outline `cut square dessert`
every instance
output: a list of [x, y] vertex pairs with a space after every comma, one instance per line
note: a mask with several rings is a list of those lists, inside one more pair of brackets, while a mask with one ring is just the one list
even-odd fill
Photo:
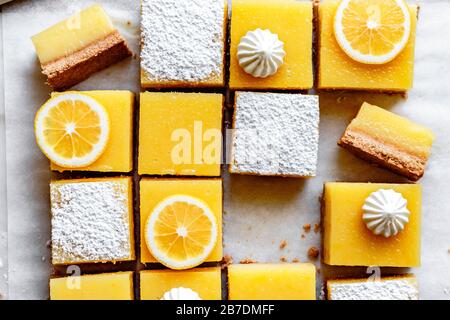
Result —
[[133, 281], [133, 272], [118, 272], [116, 273], [93, 274], [91, 275], [73, 276], [61, 278], [56, 278], [50, 279], [50, 300], [134, 300]]
[[125, 40], [114, 27], [110, 19], [100, 5], [94, 5], [32, 37], [32, 40], [42, 67], [43, 74], [47, 76], [48, 84], [55, 90], [62, 91], [86, 79], [92, 74], [126, 58], [132, 55]]
[[[135, 97], [133, 92], [127, 91], [106, 91], [88, 91], [78, 92], [93, 98], [103, 105], [108, 114], [110, 123], [110, 136], [106, 147], [101, 156], [92, 164], [86, 167], [77, 168], [74, 170], [81, 171], [114, 172], [121, 172], [125, 173], [130, 172], [133, 168], [133, 118]], [[51, 170], [63, 172], [71, 169], [65, 168], [52, 163]], [[55, 97], [61, 94], [54, 92], [51, 97]]]
[[[336, 38], [334, 24], [338, 7], [342, 2], [338, 0], [325, 0], [319, 1], [315, 0], [318, 6], [318, 27], [319, 31], [318, 42], [318, 89], [337, 89], [360, 90], [391, 92], [405, 92], [413, 87], [415, 39], [418, 9], [417, 5], [408, 5], [410, 16], [409, 37], [403, 49], [400, 53], [389, 61], [382, 63], [366, 63], [360, 62], [352, 58], [342, 49]], [[381, 22], [390, 23], [394, 26], [397, 22], [392, 21], [395, 17], [399, 17], [398, 13], [393, 11], [390, 16], [381, 18]], [[376, 19], [377, 15], [366, 15], [370, 18]], [[374, 25], [378, 25], [380, 21], [373, 21]], [[392, 31], [389, 35], [394, 36], [396, 32]], [[383, 31], [393, 30], [387, 27]], [[377, 7], [377, 12], [381, 12]], [[360, 2], [361, 5], [365, 2]]]
[[[313, 32], [313, 12], [312, 3], [308, 1], [282, 0], [275, 1], [267, 0], [233, 0], [232, 5], [231, 32], [230, 61], [230, 89], [245, 90], [293, 89], [298, 90], [313, 88], [312, 36]], [[270, 48], [271, 58], [259, 55]], [[260, 67], [256, 66], [255, 61], [261, 61]], [[274, 45], [274, 39], [278, 40], [274, 47], [268, 47]], [[262, 62], [267, 60], [267, 64]]]
[[358, 279], [340, 279], [327, 281], [327, 294], [328, 300], [419, 300], [419, 290], [416, 277], [412, 275], [404, 275], [406, 276], [384, 277], [378, 280]]
[[222, 123], [223, 95], [219, 94], [187, 93], [160, 93], [146, 92], [141, 94], [139, 145], [139, 174], [160, 175], [209, 176], [220, 176], [222, 149]]
[[434, 139], [433, 131], [395, 114], [378, 107], [364, 102], [357, 116], [351, 123], [338, 143], [342, 147], [347, 149], [356, 155], [360, 157], [390, 170], [404, 176], [413, 181], [417, 181], [423, 176], [426, 164], [430, 155], [432, 146]]
[[421, 196], [421, 186], [416, 184], [389, 184], [367, 183], [336, 183], [325, 183], [322, 208], [323, 212], [324, 244], [324, 262], [329, 265], [348, 266], [371, 266], [416, 267], [420, 264]]
[[141, 249], [141, 263], [153, 263], [158, 262], [152, 255], [146, 243], [145, 231], [147, 222], [150, 216], [161, 202], [169, 197], [180, 195], [184, 195], [198, 199], [203, 202], [209, 207], [216, 219], [217, 227], [217, 240], [213, 250], [205, 262], [214, 262], [221, 261], [223, 256], [222, 249], [222, 179], [166, 179], [146, 178], [141, 180], [140, 185], [140, 205]]
[[52, 238], [52, 263], [56, 265], [66, 264], [108, 262], [129, 261], [135, 259], [133, 229], [133, 206], [132, 183], [131, 178], [106, 178], [104, 179], [85, 179], [52, 181], [50, 185]]
[[197, 268], [189, 270], [180, 271], [168, 270], [148, 270], [140, 272], [140, 300], [222, 300], [221, 268], [217, 267], [212, 268]]
[[141, 25], [142, 44], [141, 49], [141, 84], [143, 88], [184, 87], [224, 87], [225, 43], [225, 38], [228, 14], [227, 9], [227, 0], [209, 0], [205, 1], [191, 0], [180, 1], [176, 0], [142, 0]]
[[319, 128], [319, 103], [318, 96], [295, 94], [261, 93], [248, 92], [237, 92], [235, 99], [234, 129], [232, 143], [232, 156], [229, 168], [231, 173], [256, 175], [277, 176], [312, 177], [316, 175], [316, 171], [318, 156]]
[[229, 300], [316, 300], [316, 267], [312, 264], [302, 263], [304, 264], [250, 264], [230, 265], [228, 268], [228, 276]]

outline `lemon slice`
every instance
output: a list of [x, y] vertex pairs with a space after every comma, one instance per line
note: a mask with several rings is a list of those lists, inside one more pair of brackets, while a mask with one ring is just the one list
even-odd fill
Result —
[[216, 218], [208, 206], [201, 200], [190, 196], [182, 195], [176, 195], [167, 198], [157, 205], [148, 218], [145, 230], [145, 239], [148, 247], [152, 255], [161, 263], [169, 268], [179, 270], [191, 268], [199, 265], [204, 262], [211, 253], [216, 244], [218, 231]]
[[94, 99], [82, 94], [74, 93], [65, 93], [49, 100], [41, 107], [36, 116], [35, 121], [35, 134], [37, 143], [42, 151], [53, 163], [66, 168], [79, 168], [87, 166], [91, 164], [97, 160], [105, 150], [109, 138], [110, 126], [108, 114], [104, 107]]
[[335, 35], [338, 43], [348, 56], [359, 62], [367, 64], [384, 64], [392, 60], [400, 54], [407, 44], [410, 36], [411, 28], [411, 15], [405, 0], [342, 0], [335, 15], [334, 26]]

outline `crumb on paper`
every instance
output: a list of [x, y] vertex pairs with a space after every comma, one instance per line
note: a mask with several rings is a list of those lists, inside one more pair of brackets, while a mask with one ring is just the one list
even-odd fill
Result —
[[287, 258], [283, 256], [280, 258], [280, 262], [284, 262], [283, 263], [287, 262]]
[[224, 269], [228, 267], [229, 265], [233, 264], [233, 259], [231, 255], [227, 254], [225, 254], [221, 262], [221, 268]]
[[310, 247], [308, 250], [308, 257], [312, 260], [316, 260], [318, 258], [319, 254], [319, 249], [316, 247]]
[[279, 248], [280, 250], [284, 250], [282, 249], [286, 248], [287, 244], [286, 240], [284, 240], [280, 243]]
[[252, 259], [246, 258], [247, 259], [242, 259], [240, 262], [240, 264], [251, 264], [256, 263], [258, 262]]
[[303, 225], [303, 229], [306, 233], [310, 232], [311, 228], [311, 224], [305, 224]]
[[319, 224], [315, 224], [314, 227], [314, 232], [317, 233], [320, 231], [320, 225]]
[[322, 273], [321, 272], [321, 269], [319, 268], [316, 269], [318, 274]]
[[304, 239], [305, 238], [305, 234], [301, 234], [301, 238]]
[[300, 260], [298, 258], [294, 258], [292, 261], [292, 263], [300, 263]]

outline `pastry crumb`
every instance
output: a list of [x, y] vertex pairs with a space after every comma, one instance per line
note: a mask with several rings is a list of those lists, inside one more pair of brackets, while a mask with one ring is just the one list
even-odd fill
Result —
[[280, 262], [284, 262], [282, 263], [287, 262], [287, 258], [283, 256], [283, 257], [280, 258]]
[[229, 265], [233, 264], [233, 259], [231, 255], [225, 254], [221, 262], [221, 268], [224, 269], [228, 267]]
[[308, 255], [309, 259], [314, 260], [316, 260], [318, 258], [319, 254], [319, 249], [316, 247], [310, 247], [308, 251]]
[[284, 240], [280, 243], [279, 247], [281, 251], [282, 250], [287, 246], [287, 242]]
[[303, 234], [301, 234], [301, 238], [304, 239], [305, 237], [305, 235]]
[[320, 225], [319, 224], [315, 224], [314, 227], [314, 233], [318, 233], [320, 230]]
[[292, 263], [300, 263], [300, 260], [296, 258], [295, 257], [292, 261]]
[[256, 263], [258, 262], [252, 259], [247, 258], [242, 260], [241, 259], [240, 264], [251, 264]]
[[303, 226], [303, 230], [307, 233], [309, 233], [311, 229], [311, 224], [304, 224]]

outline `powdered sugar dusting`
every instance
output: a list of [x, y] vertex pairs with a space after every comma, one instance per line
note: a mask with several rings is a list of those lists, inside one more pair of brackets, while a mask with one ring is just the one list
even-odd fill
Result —
[[163, 82], [168, 81], [199, 82], [223, 77], [224, 26], [225, 8], [225, 0], [142, 0], [142, 19], [141, 23], [142, 35], [141, 66], [150, 80]]
[[123, 179], [110, 180], [103, 181], [52, 183], [50, 187], [52, 222], [52, 253], [53, 263], [69, 263], [126, 260], [131, 258], [130, 229], [129, 221], [128, 188], [127, 180]]
[[262, 175], [274, 175], [308, 177], [316, 175], [316, 170], [318, 155], [319, 127], [319, 105], [318, 96], [294, 94], [238, 92], [236, 100], [235, 121], [235, 128], [233, 145], [231, 171], [235, 173], [240, 173]]
[[419, 294], [418, 288], [416, 280], [411, 279], [392, 279], [394, 280], [370, 281], [366, 281], [347, 283], [334, 283], [329, 285], [329, 293], [331, 300], [419, 300]]

